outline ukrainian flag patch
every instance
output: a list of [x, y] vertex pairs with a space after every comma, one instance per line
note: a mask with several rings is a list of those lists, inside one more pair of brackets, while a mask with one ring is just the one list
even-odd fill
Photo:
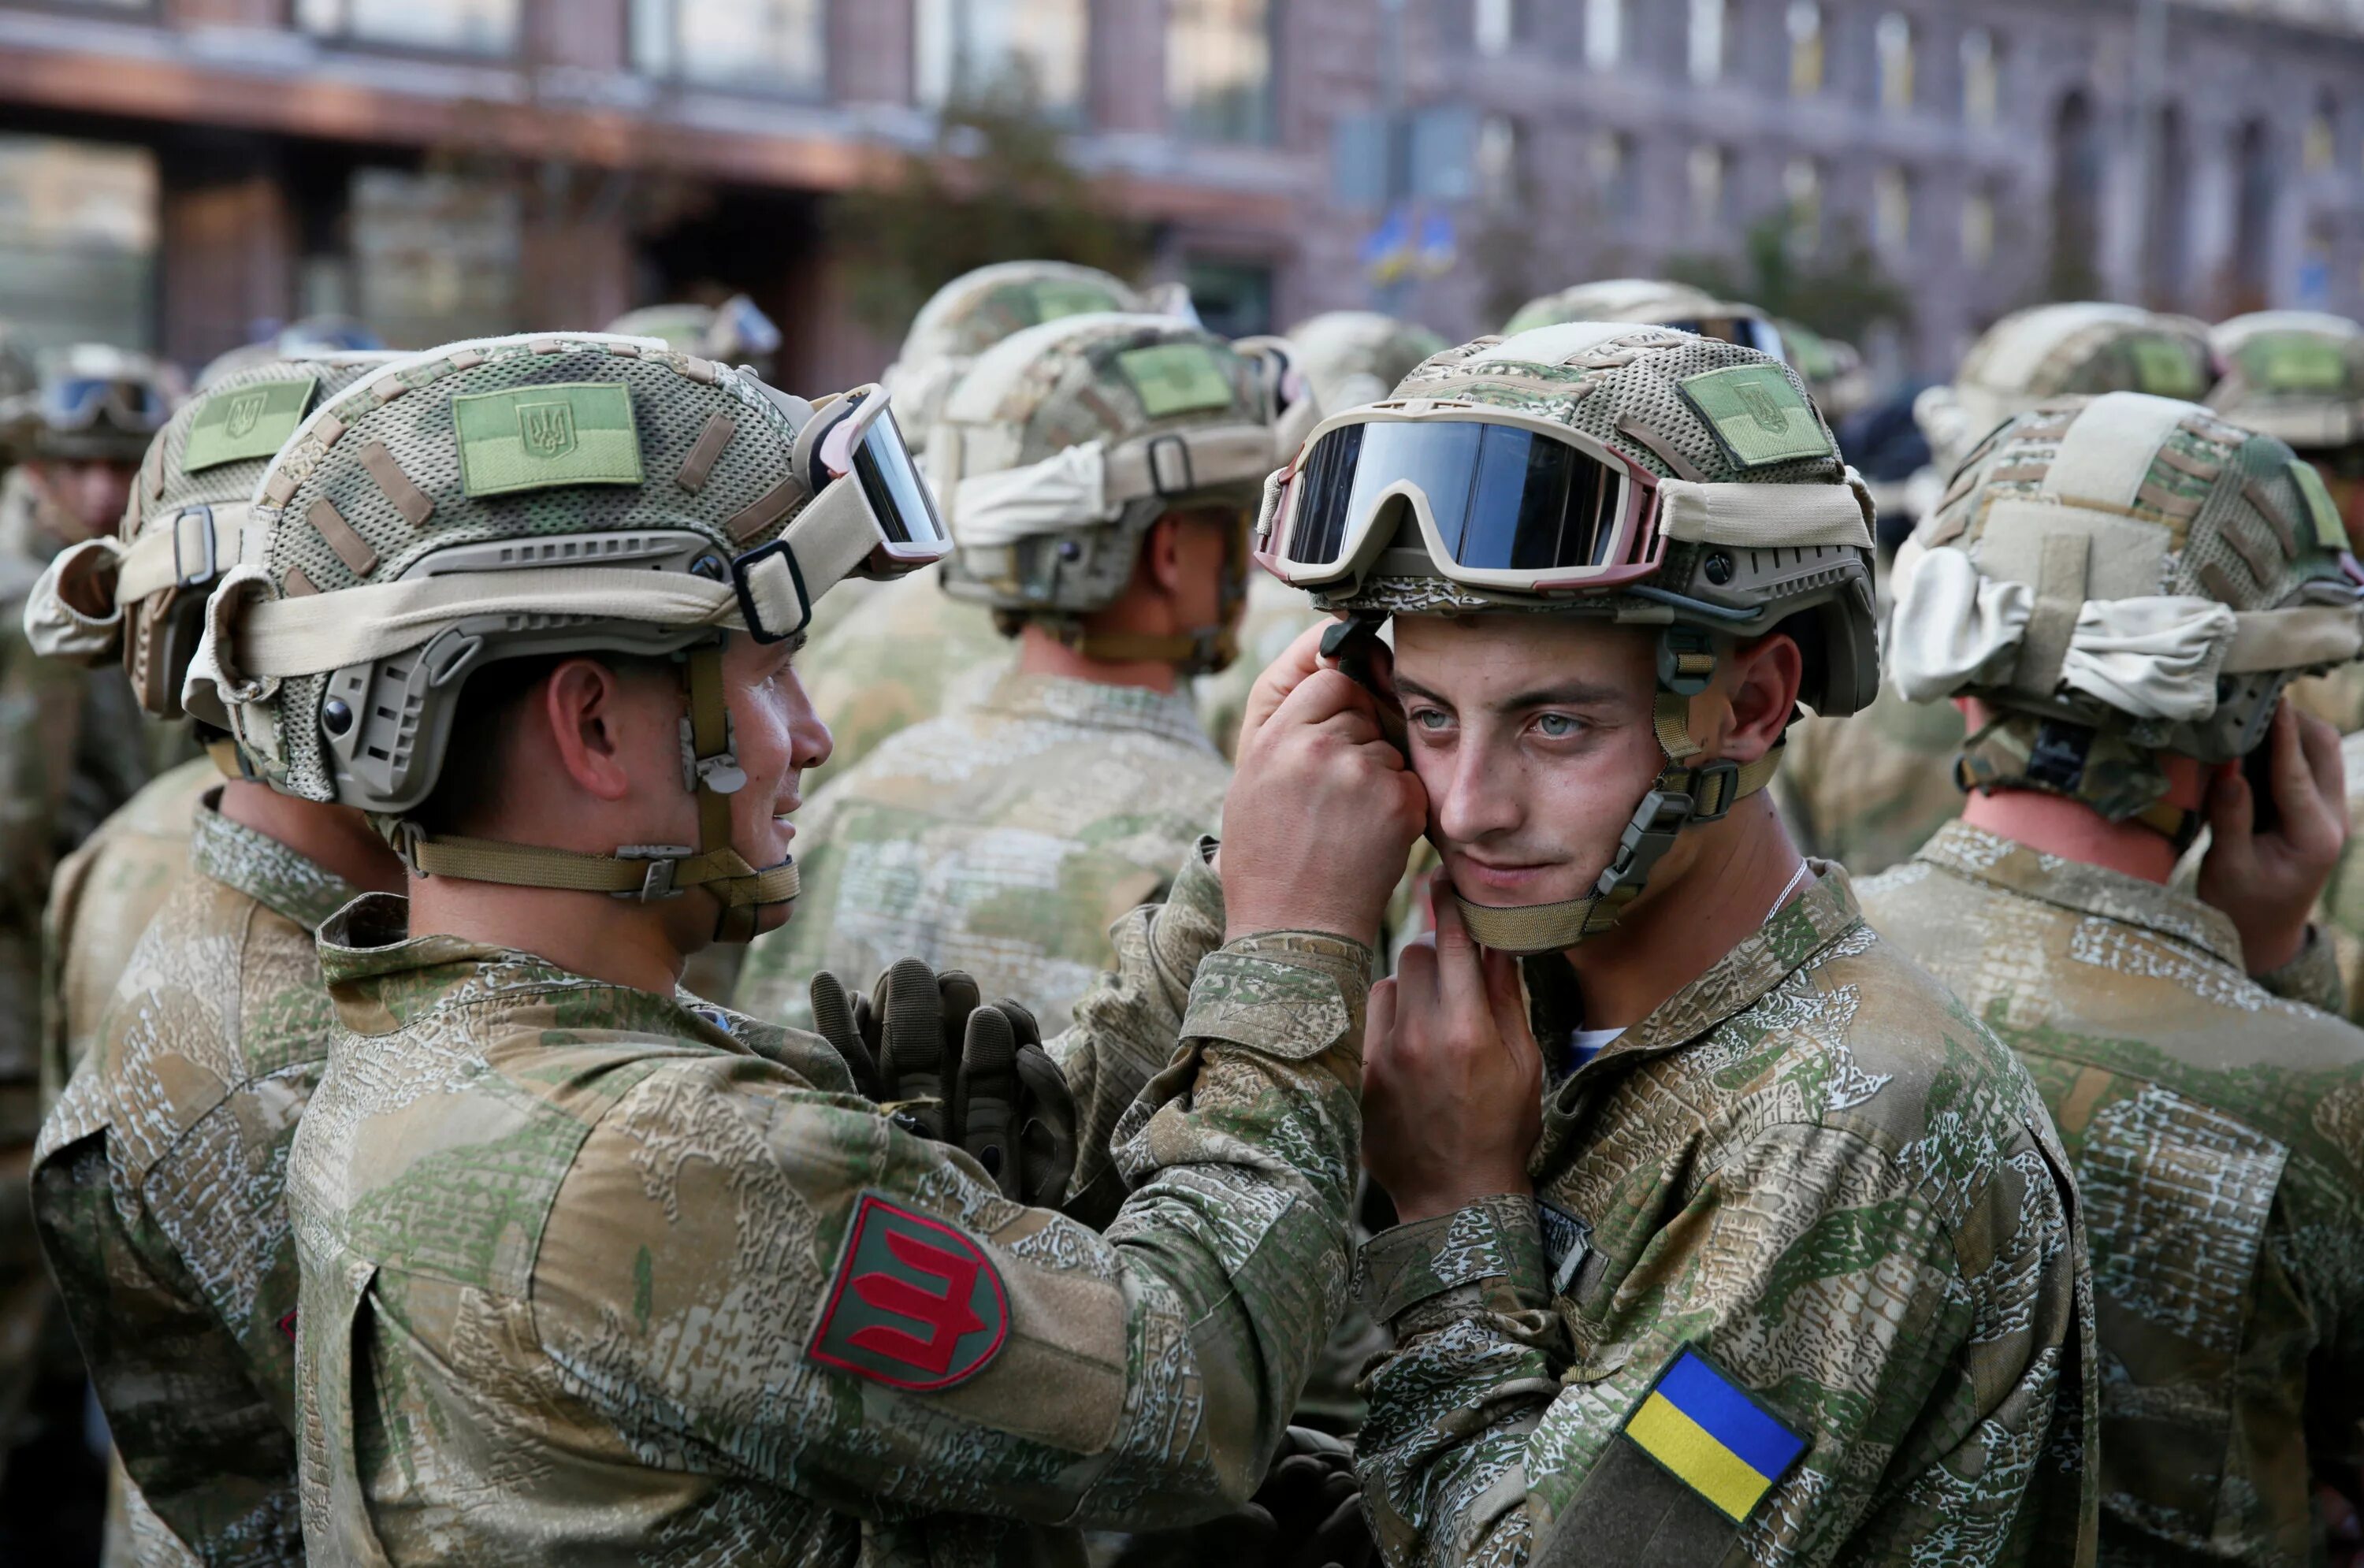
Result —
[[1806, 1450], [1807, 1442], [1696, 1351], [1688, 1347], [1679, 1351], [1625, 1423], [1625, 1433], [1644, 1452], [1734, 1522], [1740, 1523]]

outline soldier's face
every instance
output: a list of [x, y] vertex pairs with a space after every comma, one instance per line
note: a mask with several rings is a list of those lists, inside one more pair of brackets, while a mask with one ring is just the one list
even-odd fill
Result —
[[1460, 617], [1398, 617], [1393, 676], [1403, 706], [1412, 762], [1430, 800], [1429, 833], [1457, 891], [1474, 903], [1509, 906], [1548, 903], [1585, 895], [1610, 862], [1626, 823], [1665, 762], [1651, 723], [1656, 679], [1655, 640], [1641, 630], [1532, 616], [1494, 615]]
[[[801, 773], [827, 761], [831, 744], [828, 729], [817, 715], [797, 676], [793, 656], [802, 639], [765, 645], [747, 637], [732, 636], [725, 651], [722, 666], [738, 763], [747, 775], [747, 785], [730, 796], [733, 845], [757, 868], [774, 865], [787, 856], [794, 829], [786, 818], [801, 803]], [[762, 913], [760, 929], [771, 929], [786, 922], [787, 910], [775, 906]]]
[[110, 460], [39, 460], [32, 465], [36, 480], [53, 504], [81, 528], [84, 539], [115, 532], [127, 505], [135, 467]]

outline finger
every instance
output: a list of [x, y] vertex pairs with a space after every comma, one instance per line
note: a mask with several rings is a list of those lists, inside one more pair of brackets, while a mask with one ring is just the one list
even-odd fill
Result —
[[1294, 686], [1273, 714], [1272, 724], [1309, 728], [1340, 714], [1353, 713], [1364, 716], [1377, 728], [1376, 700], [1370, 693], [1352, 679], [1334, 669], [1315, 670]]
[[856, 1025], [854, 1009], [841, 978], [832, 972], [821, 971], [808, 983], [808, 997], [817, 1030], [846, 1061], [859, 1092], [869, 1097], [877, 1098], [880, 1086], [878, 1067]]
[[1306, 629], [1255, 679], [1244, 706], [1237, 748], [1243, 752], [1248, 742], [1303, 680], [1321, 667], [1319, 651], [1321, 639], [1330, 622], [1326, 621]]
[[2232, 864], [2246, 864], [2254, 852], [2255, 801], [2247, 781], [2236, 765], [2220, 773], [2210, 792], [2208, 806], [2213, 841], [2208, 861]]
[[1439, 1000], [1447, 1016], [1456, 1020], [1472, 1020], [1491, 1015], [1486, 982], [1479, 960], [1480, 951], [1466, 929], [1450, 883], [1440, 878], [1433, 901]]
[[[1076, 1113], [1073, 1095], [1057, 1063], [1038, 1045], [1023, 1042], [1023, 1031], [1012, 1019], [1012, 1028], [1021, 1036], [1014, 1064], [1020, 1088], [1017, 1150], [1020, 1181], [1020, 1201], [1040, 1206], [1058, 1206], [1065, 1201], [1077, 1154]], [[1008, 1017], [1007, 1009], [998, 1005], [996, 1010]]]
[[938, 984], [934, 973], [921, 961], [909, 958], [898, 961], [881, 978], [876, 991], [882, 995], [882, 1071], [898, 1098], [934, 1103], [912, 1105], [910, 1111], [930, 1138], [942, 1139], [948, 1124], [944, 1078], [945, 1067]]
[[2346, 808], [2345, 762], [2337, 730], [2317, 717], [2299, 710], [2286, 702], [2283, 706], [2292, 711], [2299, 735], [2301, 750], [2313, 798], [2335, 832], [2344, 829]]
[[957, 1137], [961, 1144], [997, 1183], [1005, 1196], [1017, 1197], [1021, 1179], [1013, 1146], [1017, 1090], [1014, 1036], [1009, 1019], [996, 1008], [979, 1007], [968, 1013], [955, 1092]]
[[1397, 980], [1392, 976], [1373, 984], [1366, 1005], [1366, 1057], [1375, 1051], [1384, 1051], [1394, 1033], [1397, 1010]]
[[1394, 1025], [1399, 1037], [1407, 1022], [1434, 1009], [1437, 995], [1437, 961], [1435, 934], [1431, 930], [1408, 943], [1398, 957], [1396, 977], [1397, 989]]
[[1481, 949], [1481, 971], [1488, 1004], [1498, 1034], [1522, 1070], [1531, 1059], [1540, 1061], [1532, 1032], [1528, 1006], [1519, 961], [1514, 955]]
[[956, 1090], [969, 1018], [981, 1002], [980, 989], [973, 976], [962, 970], [947, 970], [934, 976], [937, 1005], [937, 1025], [942, 1043], [942, 1073], [947, 1087], [955, 1090], [945, 1136], [957, 1142], [963, 1134]]

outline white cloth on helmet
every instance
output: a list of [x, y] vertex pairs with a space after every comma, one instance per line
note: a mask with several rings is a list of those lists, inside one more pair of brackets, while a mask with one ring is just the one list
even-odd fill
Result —
[[[111, 580], [124, 551], [119, 540], [104, 536], [72, 544], [50, 561], [28, 595], [21, 623], [28, 644], [37, 655], [81, 664], [94, 663], [115, 654], [120, 649], [123, 617]], [[103, 614], [73, 602], [76, 581], [85, 582], [85, 595], [103, 594], [108, 606]]]
[[956, 543], [965, 549], [1008, 545], [1018, 539], [1114, 521], [1122, 510], [1107, 497], [1105, 443], [1095, 440], [1070, 446], [1033, 464], [965, 477], [955, 486], [948, 522]]

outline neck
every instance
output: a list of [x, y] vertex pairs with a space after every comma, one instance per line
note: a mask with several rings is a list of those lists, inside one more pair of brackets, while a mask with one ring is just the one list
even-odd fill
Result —
[[286, 797], [256, 782], [234, 780], [225, 783], [218, 810], [227, 819], [279, 842], [355, 887], [367, 892], [401, 892], [404, 885], [404, 867], [357, 810]]
[[[517, 886], [454, 878], [412, 876], [408, 882], [410, 935], [450, 935], [471, 942], [530, 952], [575, 975], [663, 995], [674, 994], [687, 957], [673, 927], [682, 917], [671, 906], [681, 899], [650, 905], [595, 893]], [[709, 903], [704, 892], [691, 891], [683, 898]]]
[[1176, 675], [1174, 664], [1154, 661], [1114, 662], [1088, 659], [1039, 626], [1030, 624], [1021, 628], [1017, 669], [1023, 673], [1049, 675], [1114, 686], [1137, 687], [1169, 694], [1176, 690]]
[[2135, 822], [2113, 823], [2084, 803], [2030, 790], [2001, 790], [1969, 795], [1961, 818], [1965, 823], [2042, 852], [2162, 884], [2169, 880], [2178, 858], [2172, 842], [2157, 831]]
[[1582, 984], [1586, 1029], [1626, 1028], [1640, 1022], [1757, 930], [1797, 872], [1801, 860], [1767, 794], [1762, 792], [1738, 803], [1723, 820], [1684, 834], [1694, 851], [1674, 876], [1654, 882], [1616, 927], [1566, 951]]

